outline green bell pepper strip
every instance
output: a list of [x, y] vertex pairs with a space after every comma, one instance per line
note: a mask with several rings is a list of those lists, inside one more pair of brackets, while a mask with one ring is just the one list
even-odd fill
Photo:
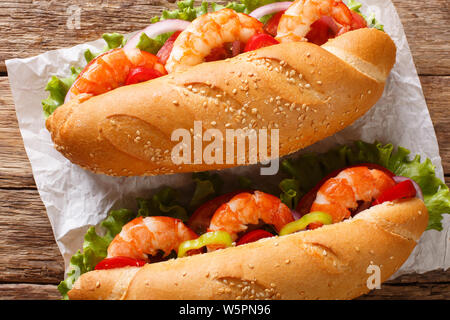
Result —
[[293, 233], [305, 229], [309, 224], [319, 222], [325, 225], [332, 223], [332, 218], [329, 214], [319, 211], [315, 211], [317, 212], [312, 212], [305, 215], [298, 220], [289, 223], [284, 226], [280, 231], [279, 235], [281, 236]]
[[231, 238], [230, 234], [224, 231], [215, 231], [211, 232], [208, 232], [202, 235], [197, 239], [185, 241], [181, 243], [178, 249], [178, 257], [184, 257], [188, 251], [201, 248], [208, 245], [223, 245], [226, 247], [231, 247], [233, 242], [232, 238]]

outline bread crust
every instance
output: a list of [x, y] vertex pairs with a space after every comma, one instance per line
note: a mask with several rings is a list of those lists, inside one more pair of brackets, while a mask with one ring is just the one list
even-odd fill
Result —
[[[225, 129], [279, 129], [279, 156], [287, 155], [335, 133], [349, 125], [366, 112], [382, 95], [386, 78], [395, 61], [395, 45], [387, 34], [378, 30], [365, 28], [349, 32], [329, 42], [322, 47], [306, 42], [280, 44], [239, 55], [234, 58], [221, 61], [200, 64], [184, 72], [178, 72], [143, 83], [121, 87], [83, 102], [73, 100], [58, 108], [45, 122], [58, 151], [74, 163], [93, 172], [119, 176], [152, 175], [220, 169], [237, 165], [237, 154], [232, 164], [226, 162], [225, 146], [222, 155], [223, 163], [177, 164], [172, 161], [171, 151], [180, 141], [171, 141], [171, 135], [177, 129], [183, 128], [191, 132], [195, 121], [202, 121], [203, 132], [208, 129], [219, 129], [225, 138]], [[247, 142], [245, 164], [251, 164]], [[203, 143], [203, 152], [209, 143]], [[266, 160], [258, 157], [257, 161]], [[269, 138], [268, 151], [271, 146]]]
[[369, 275], [366, 270], [370, 264], [380, 267], [381, 282], [387, 280], [407, 259], [427, 225], [428, 213], [423, 201], [416, 199], [400, 201], [383, 203], [360, 213], [354, 218], [338, 223], [311, 230], [280, 237], [267, 238], [256, 242], [209, 253], [152, 264], [148, 264], [141, 268], [134, 267], [119, 269], [92, 271], [82, 275], [68, 294], [71, 299], [271, 299], [352, 299], [370, 291], [366, 285]]

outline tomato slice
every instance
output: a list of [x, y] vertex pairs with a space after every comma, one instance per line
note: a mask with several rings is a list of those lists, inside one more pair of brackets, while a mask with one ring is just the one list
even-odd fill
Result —
[[385, 173], [392, 178], [396, 175], [384, 167], [380, 165], [371, 163], [362, 163], [360, 164], [353, 165], [340, 169], [336, 170], [327, 175], [321, 180], [317, 183], [315, 187], [312, 189], [305, 195], [302, 198], [299, 202], [295, 210], [302, 216], [308, 213], [316, 197], [316, 195], [321, 186], [329, 179], [338, 175], [342, 171], [348, 168], [354, 167], [365, 166], [371, 169], [377, 169]]
[[171, 35], [160, 49], [157, 54], [157, 56], [159, 59], [161, 63], [165, 65], [168, 59], [173, 48], [174, 43], [177, 38], [181, 32], [182, 31], [176, 31]]
[[236, 195], [243, 192], [249, 192], [249, 190], [240, 190], [231, 192], [224, 194], [206, 202], [195, 210], [195, 211], [188, 221], [187, 224], [192, 230], [198, 234], [202, 234], [206, 232], [209, 226], [211, 218], [220, 206], [229, 201]]
[[251, 37], [247, 43], [244, 49], [244, 52], [247, 52], [259, 49], [263, 47], [274, 45], [279, 43], [277, 40], [268, 34], [260, 33], [261, 34], [256, 34]]
[[266, 24], [265, 23], [264, 29], [267, 33], [274, 37], [277, 35], [277, 30], [280, 19], [284, 13], [286, 11], [284, 10], [273, 15]]
[[384, 202], [397, 200], [399, 199], [415, 197], [416, 195], [416, 190], [413, 184], [410, 180], [406, 180], [399, 183], [388, 189], [383, 193], [374, 201], [373, 201], [372, 205], [376, 205], [380, 204]]
[[248, 243], [254, 242], [259, 240], [263, 238], [273, 237], [274, 235], [266, 230], [258, 229], [249, 232], [245, 234], [237, 241], [236, 246], [242, 245]]
[[334, 38], [338, 32], [339, 28], [335, 22], [331, 17], [327, 16], [323, 16], [312, 24], [310, 30], [306, 36], [309, 42], [319, 45], [326, 43], [330, 38]]
[[95, 266], [95, 270], [104, 270], [109, 269], [120, 268], [128, 266], [131, 266], [140, 267], [146, 264], [146, 261], [127, 257], [121, 256], [117, 256], [119, 257], [106, 258], [101, 261]]
[[352, 26], [352, 30], [357, 30], [355, 29], [363, 28], [367, 27], [367, 23], [365, 19], [359, 14], [353, 11], [351, 11], [352, 15], [352, 23], [351, 28]]
[[143, 67], [137, 67], [131, 69], [126, 80], [125, 85], [129, 85], [138, 83], [150, 80], [156, 78], [161, 77], [162, 73], [154, 69]]

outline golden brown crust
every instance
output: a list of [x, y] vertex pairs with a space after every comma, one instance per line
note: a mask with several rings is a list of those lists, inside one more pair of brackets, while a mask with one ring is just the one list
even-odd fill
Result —
[[[284, 236], [265, 239], [249, 244], [200, 255], [147, 265], [141, 268], [128, 268], [113, 270], [94, 271], [82, 275], [69, 293], [70, 299], [260, 299], [352, 299], [369, 291], [366, 284], [369, 275], [367, 269], [369, 265], [380, 266], [382, 282], [388, 279], [407, 259], [427, 225], [428, 219], [427, 209], [422, 201], [418, 198], [375, 206], [359, 214], [353, 219], [317, 229]], [[121, 277], [120, 272], [126, 271], [126, 276]]]
[[[60, 107], [48, 119], [46, 124], [57, 149], [71, 161], [94, 172], [112, 175], [150, 175], [219, 169], [237, 165], [235, 160], [233, 164], [225, 164], [226, 157], [224, 148], [224, 164], [206, 164], [176, 165], [171, 158], [171, 150], [179, 141], [170, 141], [173, 131], [180, 128], [192, 130], [195, 120], [202, 121], [203, 129], [219, 129], [225, 137], [225, 129], [279, 129], [279, 156], [289, 154], [333, 134], [351, 124], [375, 104], [383, 92], [385, 80], [395, 61], [395, 45], [386, 33], [366, 28], [346, 33], [321, 47], [308, 43], [289, 43], [276, 45], [240, 55], [232, 59], [196, 65], [185, 72], [177, 73], [136, 85], [122, 87], [83, 102], [72, 101]], [[246, 158], [248, 164], [248, 143]], [[209, 144], [204, 142], [203, 149]]]

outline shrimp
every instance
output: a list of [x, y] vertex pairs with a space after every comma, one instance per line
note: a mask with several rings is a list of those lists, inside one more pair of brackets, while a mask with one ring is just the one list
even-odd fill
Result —
[[247, 230], [247, 224], [258, 224], [261, 220], [267, 224], [273, 225], [278, 232], [286, 224], [294, 220], [290, 209], [276, 197], [256, 190], [253, 194], [244, 192], [237, 195], [217, 209], [212, 218], [209, 226], [208, 231], [213, 231], [222, 230], [228, 232], [234, 241], [238, 238], [238, 233]]
[[99, 56], [88, 64], [79, 75], [67, 93], [67, 101], [76, 97], [82, 101], [124, 85], [131, 69], [138, 67], [143, 67], [156, 70], [162, 75], [167, 74], [166, 70], [155, 55], [135, 48], [117, 48], [109, 51]]
[[339, 173], [336, 177], [328, 179], [319, 189], [310, 211], [321, 211], [330, 214], [333, 218], [333, 223], [339, 222], [346, 218], [350, 217], [351, 213], [350, 209], [356, 209], [359, 201], [369, 202], [376, 198], [386, 190], [395, 185], [394, 180], [383, 171], [376, 169], [369, 169], [366, 167], [363, 166], [359, 167], [353, 167], [345, 169]]
[[233, 10], [225, 8], [215, 12], [208, 13], [197, 18], [179, 35], [174, 44], [172, 51], [166, 64], [166, 69], [171, 72], [202, 63], [206, 57], [210, 54], [213, 49], [223, 46], [226, 42], [240, 41], [246, 43], [255, 33], [263, 33], [263, 23], [254, 18], [242, 13], [238, 13]]
[[117, 234], [110, 244], [107, 250], [108, 258], [118, 256], [122, 256], [149, 261], [149, 255], [152, 256], [158, 254], [158, 249], [164, 252], [164, 258], [174, 250], [178, 253], [178, 248], [181, 243], [185, 241], [194, 239], [199, 236], [184, 224], [181, 220], [169, 217], [161, 216], [154, 216], [152, 217], [138, 217], [128, 223], [124, 226], [119, 234]]
[[351, 30], [353, 17], [349, 8], [340, 0], [296, 0], [286, 11], [281, 18], [278, 26], [276, 39], [280, 42], [308, 41], [305, 37], [311, 29], [311, 25], [322, 17], [325, 16], [331, 16], [340, 26], [339, 34]]

